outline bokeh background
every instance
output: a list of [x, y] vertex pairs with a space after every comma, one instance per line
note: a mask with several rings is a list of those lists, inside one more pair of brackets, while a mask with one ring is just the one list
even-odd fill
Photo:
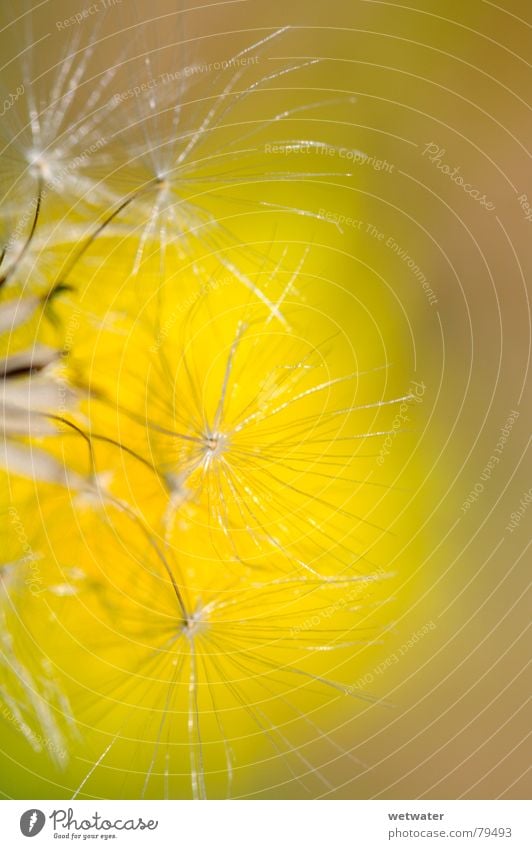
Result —
[[[334, 758], [319, 739], [307, 747], [332, 786], [323, 798], [523, 798], [529, 794], [527, 684], [530, 552], [530, 388], [528, 378], [531, 327], [529, 296], [532, 187], [530, 164], [530, 7], [524, 0], [396, 3], [377, 0], [332, 0], [328, 3], [249, 0], [218, 4], [188, 3], [186, 15], [165, 2], [138, 4], [123, 0], [100, 13], [95, 73], [115, 61], [132, 37], [149, 52], [160, 73], [191, 62], [213, 63], [227, 58], [278, 27], [291, 28], [260, 59], [274, 68], [321, 60], [274, 80], [260, 95], [237, 106], [235, 121], [258, 121], [292, 106], [306, 106], [288, 126], [269, 127], [253, 139], [247, 174], [287, 167], [307, 174], [287, 184], [255, 179], [236, 185], [222, 198], [208, 198], [213, 212], [227, 216], [239, 240], [260, 247], [282, 245], [295, 262], [308, 249], [304, 270], [323, 311], [340, 323], [365, 365], [388, 361], [391, 393], [420, 387], [408, 421], [394, 436], [379, 472], [391, 489], [367, 510], [391, 532], [376, 540], [371, 554], [393, 574], [384, 639], [357, 652], [353, 684], [378, 700], [354, 705], [340, 699], [328, 705], [329, 732], [339, 746]], [[16, 57], [33, 37], [35, 87], [42, 86], [73, 38], [90, 39], [98, 14], [64, 32], [56, 24], [76, 12], [71, 5], [51, 0], [34, 11], [31, 34], [5, 10], [3, 88], [9, 92], [20, 77]], [[47, 761], [28, 752], [9, 723], [3, 723], [1, 789], [4, 797], [58, 797], [62, 784]], [[263, 768], [249, 780], [249, 793], [258, 798], [298, 798], [300, 787]], [[288, 138], [317, 138], [334, 152], [280, 154], [267, 147]], [[120, 91], [154, 73], [139, 61], [126, 63], [112, 84]], [[1, 178], [11, 180], [18, 156], [6, 145]], [[206, 73], [197, 75], [197, 98], [206, 97], [213, 80]], [[458, 173], [476, 196], [451, 178]]]

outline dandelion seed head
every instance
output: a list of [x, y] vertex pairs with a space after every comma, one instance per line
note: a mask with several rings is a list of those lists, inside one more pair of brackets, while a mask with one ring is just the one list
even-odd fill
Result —
[[208, 628], [208, 620], [205, 614], [205, 611], [201, 609], [196, 609], [187, 619], [182, 626], [183, 633], [190, 639], [194, 639], [199, 635], [205, 632]]
[[37, 176], [41, 176], [46, 182], [50, 182], [54, 179], [55, 169], [54, 157], [47, 155], [41, 151], [36, 151], [32, 150], [28, 152], [28, 160], [32, 173]]

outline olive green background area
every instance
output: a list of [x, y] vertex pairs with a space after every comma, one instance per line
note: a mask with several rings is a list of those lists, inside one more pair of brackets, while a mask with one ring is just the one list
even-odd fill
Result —
[[[261, 246], [278, 239], [295, 257], [311, 245], [306, 271], [323, 309], [338, 317], [368, 366], [384, 356], [390, 364], [390, 394], [416, 385], [424, 387], [406, 428], [395, 438], [380, 472], [393, 489], [383, 509], [391, 534], [377, 552], [393, 574], [389, 638], [364, 650], [357, 685], [378, 699], [375, 704], [339, 700], [328, 726], [340, 750], [333, 759], [324, 741], [316, 740], [306, 753], [334, 787], [324, 798], [525, 798], [529, 795], [526, 696], [530, 506], [518, 523], [510, 525], [531, 486], [529, 445], [531, 401], [528, 377], [531, 323], [527, 282], [530, 278], [532, 221], [527, 221], [522, 196], [532, 205], [530, 170], [530, 5], [524, 0], [459, 2], [336, 0], [324, 3], [251, 0], [207, 6], [194, 0], [181, 28], [189, 62], [220, 62], [277, 27], [290, 26], [291, 31], [271, 44], [262, 65], [318, 58], [323, 61], [272, 82], [263, 98], [240, 106], [240, 117], [271, 115], [275, 103], [319, 103], [297, 121], [258, 136], [254, 169], [287, 167], [286, 157], [265, 147], [267, 140], [314, 137], [334, 149], [334, 154], [308, 157], [313, 174], [273, 190], [253, 182], [233, 189], [234, 229], [241, 240]], [[15, 730], [3, 722], [0, 789], [7, 798], [57, 797], [60, 775], [16, 740]], [[139, 19], [125, 0], [109, 10], [101, 31], [109, 37], [108, 60]], [[145, 47], [155, 50], [172, 37], [162, 17], [175, 9], [169, 2], [150, 2], [143, 33]], [[68, 3], [49, 2], [39, 8], [37, 26], [51, 31], [48, 52], [65, 37], [54, 24], [77, 11]], [[297, 798], [302, 793], [295, 781], [272, 789], [275, 778], [264, 774], [253, 784], [257, 798]], [[263, 199], [304, 212], [277, 214], [258, 205]], [[380, 330], [384, 349], [376, 350], [374, 327]], [[350, 157], [355, 149], [368, 154], [365, 163]], [[210, 86], [207, 76], [198, 83], [200, 92]], [[173, 52], [160, 60], [170, 70]], [[213, 201], [213, 211], [227, 207]]]

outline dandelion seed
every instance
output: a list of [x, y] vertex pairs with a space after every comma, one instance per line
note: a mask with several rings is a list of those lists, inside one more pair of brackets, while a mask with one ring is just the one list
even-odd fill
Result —
[[19, 201], [37, 186], [40, 198], [57, 211], [57, 203], [66, 201], [68, 209], [81, 198], [88, 204], [110, 200], [109, 190], [92, 176], [107, 160], [105, 133], [101, 125], [106, 119], [105, 92], [113, 76], [112, 70], [88, 76], [98, 48], [98, 30], [105, 16], [98, 16], [85, 45], [81, 26], [74, 28], [67, 42], [59, 36], [52, 40], [60, 41], [58, 59], [49, 65], [49, 50], [35, 49], [38, 43], [50, 36], [48, 22], [42, 21], [37, 11], [29, 11], [19, 20], [3, 28], [6, 52], [9, 57], [12, 45], [19, 45], [22, 37], [28, 48], [17, 52], [6, 62], [9, 78], [21, 84], [22, 93], [2, 123], [3, 144], [0, 143], [3, 167], [0, 171], [0, 184], [4, 191], [4, 199], [12, 197]]
[[[182, 515], [187, 504], [200, 507], [193, 524], [203, 527], [228, 562], [234, 559], [260, 565], [273, 556], [280, 567], [291, 569], [294, 563], [308, 573], [322, 574], [321, 560], [345, 567], [353, 562], [353, 533], [373, 524], [353, 510], [354, 497], [362, 486], [379, 486], [378, 482], [357, 471], [357, 455], [364, 440], [355, 420], [383, 414], [387, 408], [404, 402], [406, 396], [363, 403], [356, 400], [366, 376], [357, 371], [337, 376], [327, 375], [323, 351], [300, 340], [294, 332], [271, 331], [269, 314], [264, 318], [237, 322], [232, 341], [225, 327], [223, 343], [213, 337], [209, 318], [203, 326], [197, 321], [193, 343], [176, 352], [174, 340], [166, 348], [165, 375], [169, 367], [173, 380], [161, 394], [157, 378], [148, 389], [148, 407], [161, 410], [160, 429], [147, 422], [148, 449], [171, 492], [166, 517], [168, 539], [172, 539], [176, 516]], [[337, 439], [351, 439], [351, 454], [340, 455]], [[336, 457], [338, 468], [330, 468]]]
[[[95, 724], [95, 710], [104, 710], [105, 721], [97, 721], [109, 739], [82, 780], [81, 789], [90, 794], [94, 782], [105, 780], [102, 771], [115, 769], [125, 745], [136, 750], [135, 768], [124, 774], [125, 792], [142, 797], [208, 797], [231, 794], [238, 770], [252, 759], [272, 760], [310, 795], [314, 784], [330, 790], [330, 783], [289, 736], [307, 724], [328, 738], [311, 714], [321, 704], [345, 698], [348, 687], [333, 676], [349, 656], [379, 634], [370, 605], [359, 604], [358, 622], [347, 609], [363, 576], [331, 576], [327, 582], [311, 578], [287, 577], [281, 584], [269, 578], [251, 583], [243, 574], [239, 581], [220, 574], [213, 562], [203, 564], [193, 581], [185, 579], [184, 570], [169, 553], [166, 560], [172, 579], [155, 551], [130, 546], [137, 533], [122, 527], [128, 538], [128, 550], [123, 549], [116, 529], [109, 529], [96, 554], [101, 569], [96, 602], [83, 593], [60, 595], [62, 614], [68, 620], [71, 639], [86, 652], [84, 686], [97, 686], [101, 701], [84, 711], [82, 724]], [[171, 580], [183, 589], [184, 608], [177, 602]], [[365, 694], [351, 691], [355, 701], [372, 700]], [[107, 578], [110, 560], [113, 564], [111, 582]], [[57, 658], [63, 668], [69, 661]]]
[[[224, 198], [233, 203], [229, 192], [235, 185], [271, 185], [320, 175], [320, 171], [298, 168], [293, 164], [283, 169], [265, 169], [263, 161], [257, 169], [256, 160], [261, 148], [242, 149], [242, 141], [292, 117], [303, 109], [311, 108], [309, 104], [286, 109], [260, 122], [242, 134], [238, 129], [228, 141], [226, 131], [231, 113], [273, 81], [298, 70], [299, 66], [284, 67], [277, 72], [266, 73], [238, 88], [249, 73], [249, 67], [237, 65], [245, 54], [260, 54], [286, 33], [285, 29], [270, 33], [227, 60], [227, 69], [215, 75], [212, 84], [213, 93], [201, 97], [201, 75], [172, 74], [163, 70], [165, 51], [159, 42], [157, 51], [144, 50], [139, 56], [128, 57], [126, 66], [140, 67], [147, 79], [132, 72], [131, 86], [111, 98], [114, 118], [120, 116], [111, 144], [116, 165], [106, 180], [116, 201], [104, 214], [85, 244], [74, 253], [61, 275], [61, 280], [67, 279], [81, 257], [102, 233], [119, 236], [125, 232], [136, 234], [137, 246], [131, 253], [130, 275], [135, 279], [143, 266], [155, 266], [161, 274], [176, 261], [190, 263], [198, 278], [208, 275], [212, 257], [271, 310], [272, 316], [283, 322], [282, 313], [241, 266], [256, 256], [223, 221], [218, 211]], [[242, 255], [237, 263], [229, 257], [228, 247]], [[318, 150], [323, 142], [309, 139], [308, 148]], [[248, 158], [252, 171], [242, 165]], [[239, 128], [243, 122], [235, 121], [235, 127]], [[262, 198], [255, 207], [264, 204]]]

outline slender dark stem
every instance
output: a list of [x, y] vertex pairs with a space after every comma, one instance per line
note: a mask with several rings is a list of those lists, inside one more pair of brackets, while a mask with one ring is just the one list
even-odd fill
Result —
[[[18, 265], [21, 261], [29, 248], [34, 236], [39, 218], [42, 200], [43, 189], [42, 178], [43, 177], [39, 176], [35, 211], [30, 232], [18, 256], [11, 265], [0, 278], [0, 287], [6, 283], [15, 271]], [[4, 248], [2, 252], [2, 262], [5, 255], [6, 249]]]
[[90, 435], [84, 432], [82, 428], [62, 416], [53, 414], [46, 414], [46, 418], [58, 422], [71, 429], [76, 433], [83, 438], [87, 445], [89, 454], [89, 459], [91, 471], [91, 475], [94, 476], [95, 472], [95, 463], [93, 447]]
[[[188, 611], [181, 591], [170, 566], [159, 546], [150, 533], [139, 516], [127, 505], [111, 496], [110, 497], [111, 502], [125, 512], [134, 522], [138, 524], [163, 565], [166, 572], [171, 582], [184, 622], [188, 621], [190, 615]], [[125, 448], [125, 447], [110, 438], [85, 433], [81, 428], [63, 417], [55, 415], [48, 415], [47, 418], [60, 422], [73, 430], [77, 433], [86, 441], [89, 450], [91, 470], [91, 474], [95, 475], [95, 465], [92, 441], [94, 439], [100, 439], [114, 444], [130, 453], [138, 459], [142, 459], [134, 452]]]
[[86, 252], [99, 236], [117, 216], [135, 200], [140, 195], [161, 182], [161, 178], [155, 178], [146, 185], [136, 190], [121, 202], [97, 227], [80, 248], [76, 251], [71, 259], [67, 262], [58, 279], [59, 282], [65, 280]]

